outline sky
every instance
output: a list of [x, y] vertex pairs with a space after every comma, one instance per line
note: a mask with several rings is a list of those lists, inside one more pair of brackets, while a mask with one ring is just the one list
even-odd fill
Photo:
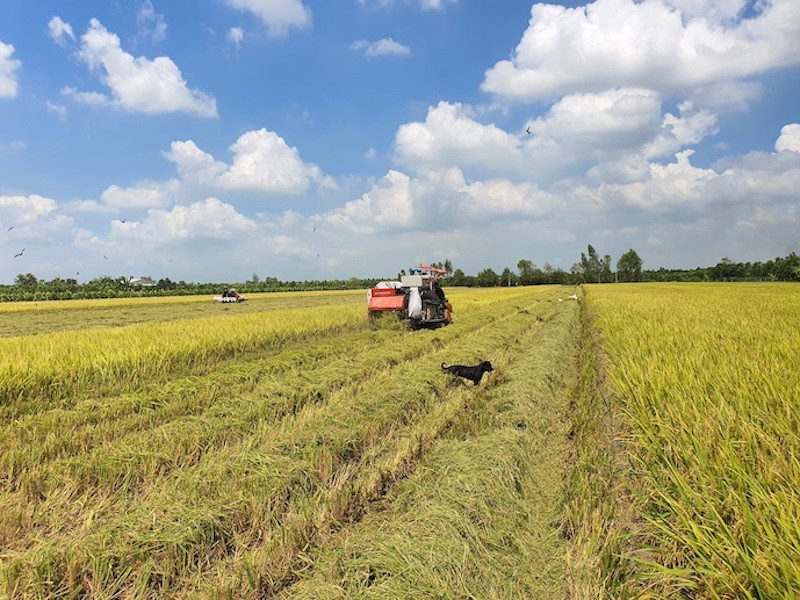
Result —
[[448, 260], [466, 274], [517, 268], [519, 260], [568, 271], [590, 245], [613, 263], [633, 248], [647, 269], [713, 266], [725, 257], [736, 262], [763, 261], [800, 251], [800, 3], [796, 0], [608, 0], [535, 3], [516, 0], [150, 0], [3, 0], [0, 10], [0, 284], [12, 284], [18, 274], [33, 273], [38, 279], [146, 276], [191, 282], [242, 282], [255, 276], [286, 281], [391, 277], [415, 264]]

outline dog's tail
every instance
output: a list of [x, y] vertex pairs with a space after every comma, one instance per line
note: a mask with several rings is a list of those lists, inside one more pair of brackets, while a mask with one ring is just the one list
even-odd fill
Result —
[[443, 362], [441, 365], [441, 369], [444, 370], [446, 370], [447, 369], [447, 365]]

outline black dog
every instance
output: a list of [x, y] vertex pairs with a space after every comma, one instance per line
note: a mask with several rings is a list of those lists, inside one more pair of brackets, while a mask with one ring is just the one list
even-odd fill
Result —
[[448, 372], [455, 377], [462, 377], [473, 381], [475, 386], [479, 385], [484, 373], [493, 371], [492, 364], [488, 361], [484, 361], [475, 366], [455, 365], [448, 366], [443, 362], [441, 366], [442, 370]]

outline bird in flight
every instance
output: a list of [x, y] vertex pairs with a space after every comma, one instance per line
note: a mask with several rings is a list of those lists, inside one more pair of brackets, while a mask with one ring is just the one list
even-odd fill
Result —
[[526, 133], [530, 135], [532, 133], [531, 128], [532, 127], [528, 126], [525, 131], [526, 131]]
[[23, 248], [20, 252], [14, 255], [14, 258], [18, 258], [22, 256], [25, 251], [25, 248]]
[[7, 228], [7, 232], [9, 232], [15, 228], [15, 225], [12, 225]]

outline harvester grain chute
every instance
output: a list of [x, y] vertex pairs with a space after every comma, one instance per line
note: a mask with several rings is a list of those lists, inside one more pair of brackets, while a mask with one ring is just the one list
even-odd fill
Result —
[[400, 281], [381, 281], [367, 292], [367, 303], [368, 317], [372, 322], [381, 315], [393, 314], [406, 323], [411, 330], [426, 328], [430, 329], [449, 325], [452, 321], [452, 305], [445, 297], [438, 284], [438, 279], [446, 274], [445, 270], [421, 264], [409, 269], [409, 274], [401, 276]]

